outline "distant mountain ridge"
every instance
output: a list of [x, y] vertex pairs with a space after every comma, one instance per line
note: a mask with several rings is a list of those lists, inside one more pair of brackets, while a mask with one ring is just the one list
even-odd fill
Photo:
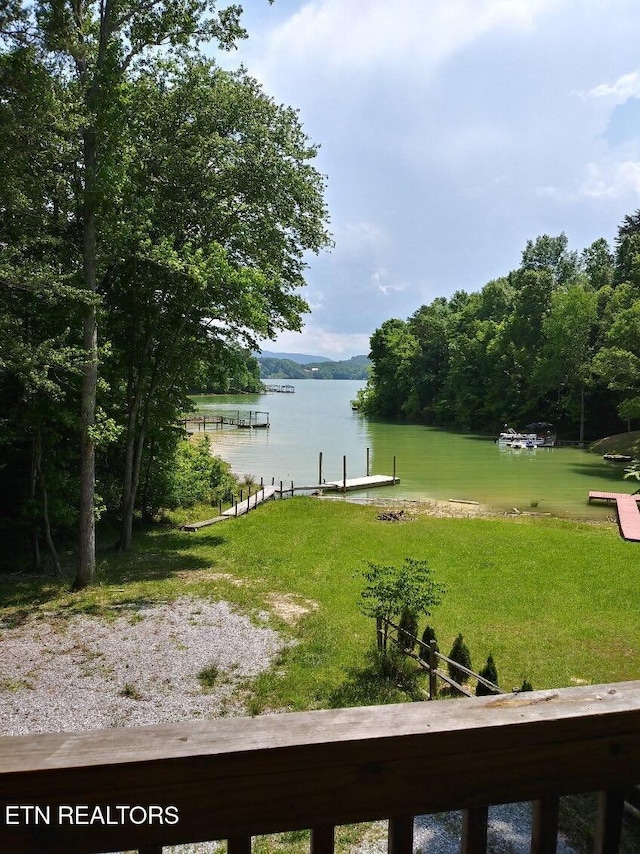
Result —
[[334, 360], [324, 357], [305, 354], [293, 353], [282, 353], [265, 350], [260, 351], [262, 352], [255, 354], [258, 359], [263, 358], [271, 358], [296, 362], [298, 364], [303, 364], [329, 362]]
[[320, 362], [308, 362], [303, 364], [290, 359], [271, 357], [264, 353], [256, 356], [260, 369], [261, 379], [354, 379], [361, 380], [368, 379], [370, 364], [368, 357], [361, 355], [350, 358], [352, 359], [337, 362], [325, 359]]

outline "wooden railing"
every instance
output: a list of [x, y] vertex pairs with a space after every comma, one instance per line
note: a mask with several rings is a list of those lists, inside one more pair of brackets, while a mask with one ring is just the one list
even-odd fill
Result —
[[601, 791], [595, 851], [617, 852], [625, 787], [640, 782], [640, 681], [450, 701], [322, 711], [69, 734], [65, 733], [0, 738], [0, 850], [22, 852], [92, 852], [137, 848], [144, 853], [159, 852], [162, 845], [227, 838], [230, 854], [247, 854], [253, 835], [307, 828], [312, 829], [312, 854], [331, 854], [336, 825], [389, 818], [389, 846], [392, 854], [410, 854], [414, 815], [464, 809], [464, 854], [486, 851], [488, 805], [534, 800], [532, 851], [555, 852], [559, 795]]
[[[459, 681], [454, 679], [439, 667], [440, 663], [452, 666], [453, 672], [458, 674], [462, 673], [485, 686], [491, 694], [503, 694], [508, 693], [478, 673], [455, 661], [438, 651], [436, 641], [432, 640], [427, 644], [389, 619], [377, 618], [377, 649], [382, 653], [386, 652], [389, 645], [394, 645], [406, 655], [416, 661], [419, 667], [429, 674], [429, 700], [435, 700], [438, 696], [437, 679], [441, 680], [460, 694], [467, 697], [473, 697], [472, 692]], [[417, 647], [418, 653], [412, 651]]]

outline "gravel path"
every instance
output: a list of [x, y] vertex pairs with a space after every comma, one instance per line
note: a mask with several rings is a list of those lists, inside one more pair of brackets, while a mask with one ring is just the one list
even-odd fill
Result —
[[[269, 668], [285, 642], [268, 626], [257, 626], [246, 617], [235, 613], [227, 603], [184, 598], [173, 602], [121, 610], [113, 620], [82, 616], [50, 622], [32, 617], [15, 629], [0, 624], [0, 735], [16, 735], [40, 732], [75, 731], [118, 726], [135, 726], [243, 713], [242, 693], [238, 689], [243, 680]], [[489, 851], [495, 854], [522, 854], [529, 851], [530, 807], [526, 804], [513, 804], [490, 809]], [[459, 812], [416, 818], [414, 850], [430, 854], [459, 854], [462, 821]], [[386, 854], [386, 823], [378, 822], [370, 828], [352, 854]], [[164, 848], [174, 854], [204, 854], [220, 848], [214, 842]], [[196, 674], [213, 664], [218, 674], [211, 692], [204, 693]], [[558, 854], [575, 854], [575, 850], [559, 840]]]
[[[247, 617], [234, 613], [226, 602], [210, 602], [185, 598], [176, 601], [123, 611], [112, 622], [95, 617], [78, 616], [52, 623], [31, 618], [17, 628], [0, 627], [0, 734], [8, 735], [61, 731], [76, 731], [117, 726], [136, 726], [218, 716], [223, 713], [242, 714], [242, 703], [233, 696], [242, 680], [267, 669], [283, 646], [282, 638], [266, 626], [257, 627]], [[212, 665], [219, 671], [212, 690], [204, 694], [196, 674]]]

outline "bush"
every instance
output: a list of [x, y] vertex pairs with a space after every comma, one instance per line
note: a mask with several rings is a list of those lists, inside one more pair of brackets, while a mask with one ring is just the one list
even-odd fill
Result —
[[415, 647], [418, 628], [418, 615], [416, 611], [410, 608], [405, 607], [402, 612], [399, 623], [398, 644], [400, 648], [412, 652]]
[[236, 484], [229, 465], [211, 454], [208, 436], [194, 442], [184, 441], [179, 444], [176, 450], [174, 466], [169, 479], [166, 506], [172, 509], [179, 507], [191, 507], [198, 503], [207, 503], [214, 504], [220, 500], [227, 500], [232, 495]]
[[[459, 664], [471, 670], [471, 659], [469, 650], [467, 646], [464, 642], [462, 634], [459, 634], [455, 640], [448, 657]], [[468, 674], [460, 670], [454, 665], [449, 662], [448, 669], [450, 677], [460, 684], [465, 684], [469, 678]]]
[[525, 678], [523, 681], [522, 685], [518, 690], [518, 692], [526, 692], [533, 691], [533, 688], [530, 682]]
[[[479, 674], [479, 675], [498, 686], [498, 676], [493, 657], [489, 655], [486, 664]], [[483, 696], [492, 695], [494, 692], [488, 687], [479, 682], [478, 681], [476, 689], [476, 696]]]
[[[435, 651], [438, 652], [440, 651], [438, 646], [437, 639], [434, 629], [429, 625], [427, 625], [424, 630], [421, 639], [423, 644], [424, 644], [428, 647], [431, 641], [436, 641], [435, 647]], [[425, 657], [427, 654], [427, 650], [423, 648], [421, 650], [421, 657]]]

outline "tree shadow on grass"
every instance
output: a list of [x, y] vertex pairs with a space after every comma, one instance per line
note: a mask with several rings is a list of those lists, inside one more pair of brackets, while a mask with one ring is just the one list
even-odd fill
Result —
[[[197, 547], [201, 543], [191, 540], [183, 533], [173, 530], [159, 533], [151, 538], [136, 538], [132, 549], [120, 555], [112, 548], [100, 548], [97, 557], [96, 583], [66, 602], [58, 601], [69, 593], [75, 570], [74, 554], [64, 555], [65, 578], [55, 578], [50, 575], [22, 572], [0, 575], [0, 609], [12, 610], [1, 619], [4, 626], [15, 627], [23, 623], [38, 608], [52, 601], [57, 615], [68, 616], [78, 613], [89, 615], [110, 614], [116, 609], [128, 607], [132, 609], [156, 604], [161, 599], [150, 595], [126, 597], [126, 584], [168, 580], [177, 575], [211, 569], [211, 554], [200, 553]], [[225, 537], [207, 535], [206, 541], [207, 550], [226, 543]], [[115, 595], [117, 601], [113, 603], [103, 600]]]
[[347, 679], [328, 696], [328, 704], [330, 708], [341, 708], [372, 705], [378, 705], [410, 701], [420, 701], [426, 699], [423, 688], [424, 676], [411, 659], [407, 658], [395, 649], [390, 650], [386, 656], [382, 655], [373, 647], [365, 656], [367, 663], [364, 667], [355, 667], [347, 669]]

